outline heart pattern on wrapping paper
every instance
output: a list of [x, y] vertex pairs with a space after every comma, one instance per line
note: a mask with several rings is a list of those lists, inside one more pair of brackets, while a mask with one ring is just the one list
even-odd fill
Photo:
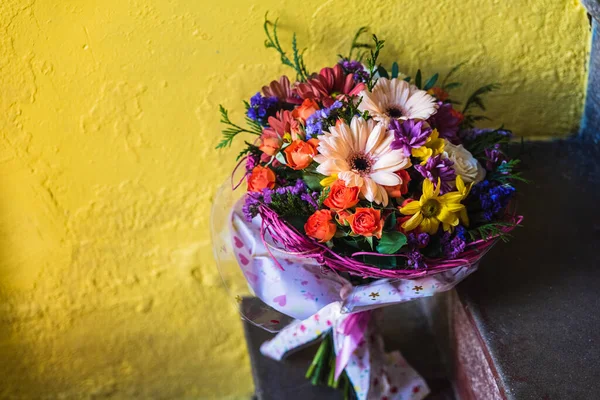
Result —
[[285, 306], [287, 302], [286, 295], [281, 295], [274, 298], [273, 299], [274, 302], [278, 304], [282, 307], [284, 307]]
[[242, 248], [244, 245], [242, 241], [236, 236], [234, 236], [234, 243], [237, 248]]
[[243, 254], [239, 254], [239, 259], [242, 265], [246, 266], [247, 264], [248, 266], [249, 261]]
[[254, 283], [256, 283], [258, 280], [258, 276], [254, 274], [251, 272], [246, 271], [246, 273], [245, 273], [248, 279]]

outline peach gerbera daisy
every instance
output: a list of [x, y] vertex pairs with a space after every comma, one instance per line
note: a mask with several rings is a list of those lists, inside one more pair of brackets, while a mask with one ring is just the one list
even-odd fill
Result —
[[348, 187], [359, 187], [361, 195], [367, 200], [379, 204], [388, 205], [388, 196], [385, 186], [393, 186], [402, 184], [402, 178], [394, 172], [410, 167], [410, 160], [401, 149], [393, 150], [390, 145], [394, 138], [393, 133], [387, 130], [386, 126], [371, 119], [367, 121], [359, 117], [354, 117], [350, 125], [340, 121], [327, 132], [319, 137], [318, 155], [313, 159], [320, 164], [317, 168], [318, 173], [328, 176], [337, 175], [338, 179], [343, 180]]
[[423, 91], [401, 79], [395, 78], [393, 79], [379, 78], [371, 93], [364, 89], [360, 94], [362, 100], [358, 107], [360, 111], [368, 111], [371, 116], [376, 120], [383, 123], [387, 126], [391, 119], [417, 119], [426, 120], [437, 111], [437, 104], [435, 98]]

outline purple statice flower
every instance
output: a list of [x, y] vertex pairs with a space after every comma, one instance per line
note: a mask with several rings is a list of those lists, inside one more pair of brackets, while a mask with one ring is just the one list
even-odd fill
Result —
[[247, 110], [247, 116], [252, 120], [259, 122], [261, 125], [265, 126], [267, 125], [268, 117], [274, 116], [277, 110], [278, 101], [277, 97], [263, 97], [260, 93], [256, 93], [255, 95], [251, 97], [249, 106]]
[[486, 129], [473, 128], [469, 129], [461, 130], [458, 134], [459, 138], [464, 141], [469, 141], [473, 140], [479, 136], [493, 132], [509, 137], [512, 137], [512, 132], [505, 130], [498, 129], [498, 130], [486, 128]]
[[245, 198], [244, 204], [242, 208], [242, 212], [248, 222], [251, 222], [253, 218], [257, 215], [258, 211], [258, 207], [262, 201], [262, 196], [260, 192], [248, 192]]
[[449, 259], [455, 259], [465, 250], [466, 244], [466, 231], [464, 227], [458, 226], [454, 233], [447, 232], [443, 234], [440, 240], [442, 248], [442, 252], [445, 257]]
[[269, 204], [272, 203], [273, 194], [275, 194], [275, 190], [269, 188], [265, 188], [262, 190], [262, 194], [263, 200], [265, 204]]
[[497, 182], [492, 182], [488, 180], [484, 180], [473, 187], [471, 194], [472, 197], [479, 200], [482, 211], [484, 220], [490, 221], [507, 207], [508, 204], [515, 192], [515, 188], [507, 184], [501, 184]]
[[353, 78], [355, 82], [359, 83], [360, 82], [365, 83], [369, 79], [369, 75], [362, 63], [360, 61], [343, 59], [339, 61], [343, 69], [346, 74], [353, 74]]
[[338, 111], [343, 105], [343, 103], [339, 101], [335, 101], [330, 107], [315, 111], [307, 120], [306, 123], [306, 138], [309, 139], [317, 135], [321, 134], [321, 132], [327, 129], [331, 126], [335, 124], [339, 111]]
[[426, 247], [429, 243], [430, 239], [430, 235], [426, 233], [420, 233], [410, 232], [406, 235], [407, 237], [407, 242], [410, 247], [415, 248], [421, 248]]
[[422, 268], [426, 268], [427, 266], [424, 260], [424, 256], [416, 249], [411, 249], [407, 254], [408, 258], [407, 262], [408, 266], [412, 267], [416, 269]]
[[422, 165], [415, 165], [414, 167], [424, 178], [430, 180], [436, 187], [439, 179], [440, 183], [440, 193], [443, 194], [451, 191], [454, 189], [456, 177], [455, 171], [453, 168], [454, 162], [446, 158], [443, 158], [442, 154], [438, 154], [438, 155], [431, 157]]
[[485, 149], [485, 155], [487, 160], [486, 163], [486, 168], [488, 171], [492, 171], [496, 169], [498, 165], [499, 165], [506, 161], [506, 157], [500, 148], [500, 144], [496, 144], [491, 148]]
[[389, 125], [389, 130], [393, 132], [394, 136], [394, 140], [391, 144], [391, 148], [395, 150], [402, 149], [407, 157], [410, 157], [412, 149], [420, 147], [424, 145], [432, 131], [423, 121], [417, 121], [409, 119], [404, 121], [392, 120]]
[[318, 205], [317, 201], [314, 197], [313, 194], [315, 193], [302, 193], [300, 198], [311, 206], [316, 210], [318, 209]]
[[438, 102], [438, 111], [428, 119], [429, 124], [438, 131], [440, 138], [446, 139], [455, 144], [461, 143], [458, 137], [459, 126], [461, 122], [461, 117], [453, 109], [451, 103]]
[[245, 166], [246, 172], [250, 172], [259, 164], [260, 158], [257, 154], [249, 153], [246, 159], [246, 164]]

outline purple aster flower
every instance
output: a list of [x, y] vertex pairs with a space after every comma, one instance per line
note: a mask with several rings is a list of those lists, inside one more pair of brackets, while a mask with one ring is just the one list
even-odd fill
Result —
[[359, 81], [364, 83], [368, 80], [369, 76], [368, 72], [365, 69], [362, 63], [358, 61], [354, 60], [340, 60], [339, 64], [340, 63], [343, 69], [346, 74], [353, 74], [353, 80], [358, 83]]
[[432, 157], [431, 157], [422, 165], [415, 165], [414, 167], [424, 178], [430, 180], [437, 187], [438, 178], [441, 183], [440, 188], [440, 193], [443, 194], [452, 191], [455, 186], [456, 174], [453, 168], [454, 162], [448, 159], [442, 157], [442, 153]]
[[278, 101], [277, 97], [263, 97], [260, 93], [256, 93], [250, 100], [250, 104], [247, 110], [247, 116], [251, 119], [260, 123], [264, 126], [268, 125], [267, 124], [268, 117], [274, 116], [277, 110]]
[[438, 102], [438, 109], [436, 113], [430, 117], [428, 121], [430, 125], [438, 131], [440, 138], [446, 139], [455, 144], [459, 144], [460, 142], [458, 135], [459, 126], [462, 121], [461, 116], [452, 107], [451, 103]]
[[423, 121], [407, 120], [403, 121], [395, 120], [395, 119], [390, 122], [389, 128], [393, 133], [395, 138], [390, 147], [395, 150], [402, 149], [407, 157], [410, 157], [412, 149], [420, 147], [424, 145], [432, 131]]

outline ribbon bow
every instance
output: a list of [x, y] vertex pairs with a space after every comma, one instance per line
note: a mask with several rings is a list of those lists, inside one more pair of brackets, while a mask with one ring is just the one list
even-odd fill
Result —
[[336, 355], [336, 365], [335, 374], [336, 380], [345, 369], [359, 400], [381, 399], [398, 400], [408, 399], [421, 400], [429, 393], [429, 388], [423, 379], [404, 359], [398, 351], [385, 353], [381, 336], [369, 325], [372, 311], [367, 311], [344, 315], [341, 311], [341, 302], [332, 302], [307, 319], [294, 321], [272, 339], [264, 343], [260, 349], [262, 354], [276, 360], [281, 360], [288, 352], [308, 344], [333, 329], [334, 348]]

